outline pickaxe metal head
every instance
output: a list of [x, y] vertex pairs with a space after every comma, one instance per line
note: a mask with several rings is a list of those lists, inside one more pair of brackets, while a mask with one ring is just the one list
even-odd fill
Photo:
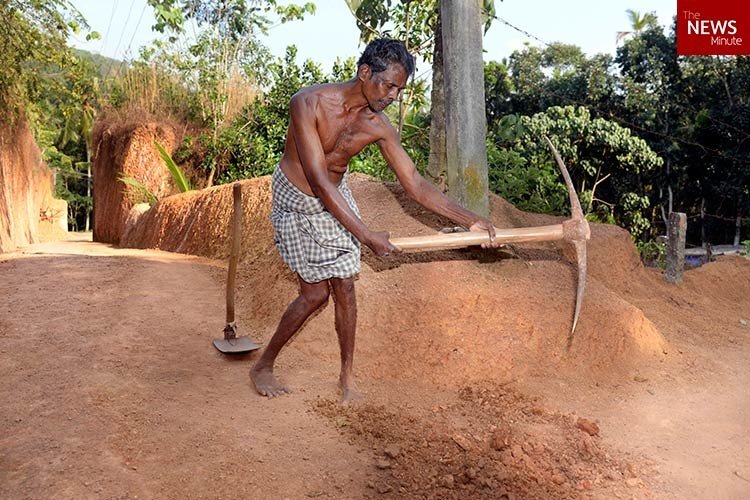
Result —
[[559, 153], [550, 139], [545, 135], [546, 141], [551, 149], [568, 189], [571, 206], [571, 219], [562, 223], [564, 239], [571, 242], [575, 250], [578, 269], [578, 276], [575, 311], [571, 335], [571, 340], [576, 327], [580, 312], [585, 286], [587, 271], [587, 242], [590, 238], [590, 229], [582, 211], [581, 205], [575, 190], [568, 171]]

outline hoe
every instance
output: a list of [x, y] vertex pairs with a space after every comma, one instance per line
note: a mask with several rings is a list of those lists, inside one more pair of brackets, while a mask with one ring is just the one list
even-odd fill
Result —
[[241, 183], [235, 182], [233, 186], [232, 243], [229, 262], [226, 293], [226, 325], [223, 332], [225, 338], [213, 340], [214, 346], [222, 353], [234, 354], [250, 352], [262, 347], [246, 336], [237, 337], [237, 326], [235, 320], [235, 294], [236, 272], [239, 258], [242, 235], [242, 206]]

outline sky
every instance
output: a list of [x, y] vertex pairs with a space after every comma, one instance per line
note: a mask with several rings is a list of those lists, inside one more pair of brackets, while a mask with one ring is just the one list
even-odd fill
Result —
[[[642, 13], [655, 12], [661, 25], [669, 28], [676, 11], [676, 0], [496, 0], [497, 17], [547, 43], [558, 41], [577, 45], [590, 55], [602, 52], [615, 54], [617, 32], [629, 30], [630, 25], [625, 9], [632, 9]], [[316, 15], [308, 15], [306, 19], [273, 27], [264, 41], [274, 55], [282, 57], [287, 46], [293, 44], [297, 45], [299, 62], [309, 58], [321, 65], [328, 72], [337, 58], [358, 57], [363, 49], [359, 42], [359, 32], [344, 0], [312, 0], [316, 7]], [[133, 59], [138, 57], [139, 48], [158, 37], [151, 30], [154, 20], [152, 10], [144, 0], [71, 0], [72, 4], [83, 14], [92, 29], [100, 33], [102, 39], [85, 42], [85, 35], [73, 36], [70, 41], [71, 45], [117, 59]], [[501, 60], [526, 43], [541, 47], [540, 42], [496, 19], [484, 38], [485, 61]], [[418, 73], [428, 69], [419, 66]], [[297, 0], [301, 3], [310, 0]]]

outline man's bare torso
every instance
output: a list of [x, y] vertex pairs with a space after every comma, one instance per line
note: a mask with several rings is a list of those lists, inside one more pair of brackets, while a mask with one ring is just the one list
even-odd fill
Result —
[[[316, 101], [315, 121], [318, 135], [323, 151], [329, 178], [334, 185], [338, 185], [346, 171], [350, 160], [366, 146], [381, 139], [388, 124], [382, 113], [376, 113], [366, 106], [347, 110], [342, 90], [344, 85], [335, 83], [308, 87], [298, 92]], [[280, 161], [280, 167], [288, 179], [304, 193], [314, 196], [313, 192], [303, 170], [294, 136], [289, 126], [284, 153]]]

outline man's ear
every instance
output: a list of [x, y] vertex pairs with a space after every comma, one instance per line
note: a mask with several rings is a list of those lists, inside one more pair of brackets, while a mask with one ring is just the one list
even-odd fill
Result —
[[372, 76], [372, 72], [370, 66], [366, 64], [362, 64], [358, 67], [357, 74], [357, 78], [361, 81], [369, 80]]

